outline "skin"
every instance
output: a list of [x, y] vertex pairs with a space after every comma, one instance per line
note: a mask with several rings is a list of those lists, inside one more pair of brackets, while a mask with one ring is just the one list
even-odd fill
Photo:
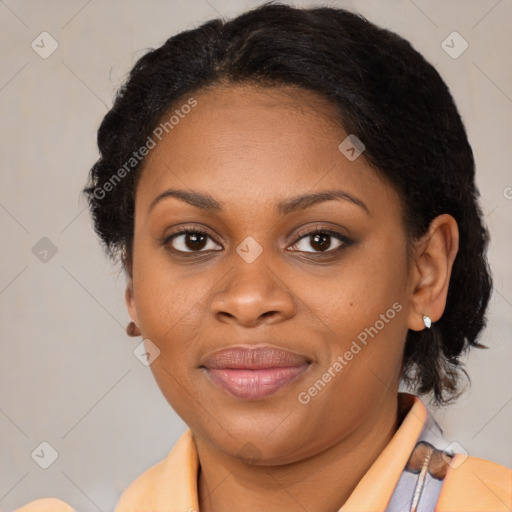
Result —
[[[287, 87], [259, 89], [245, 85], [210, 87], [194, 95], [199, 104], [149, 153], [136, 191], [133, 266], [129, 268], [126, 301], [130, 317], [161, 352], [150, 367], [164, 396], [193, 432], [201, 466], [198, 480], [199, 506], [203, 512], [309, 510], [329, 512], [338, 510], [396, 431], [401, 360], [407, 331], [425, 329], [421, 314], [428, 314], [435, 323], [443, 313], [453, 261], [459, 245], [456, 221], [449, 215], [437, 216], [426, 235], [414, 246], [412, 259], [407, 261], [402, 206], [397, 194], [364, 159], [364, 154], [351, 162], [337, 148], [347, 135], [335, 121], [333, 107], [314, 93]], [[266, 398], [255, 401], [236, 399], [213, 385], [200, 365], [206, 354], [231, 345], [268, 343], [307, 356], [312, 364], [299, 378]], [[403, 307], [308, 404], [298, 402], [298, 393], [308, 390], [366, 328], [372, 326], [397, 302]], [[282, 216], [274, 206], [285, 199], [326, 190], [342, 190], [365, 203], [366, 209], [347, 200], [328, 200]], [[170, 188], [209, 194], [222, 205], [222, 212], [206, 212], [173, 196], [160, 201], [150, 211], [150, 204], [160, 194]], [[298, 229], [315, 233], [315, 228], [331, 229], [354, 241], [348, 246], [329, 236], [323, 252], [311, 236], [297, 235]], [[210, 238], [201, 246], [190, 245], [190, 236], [178, 235], [164, 247], [162, 240], [186, 226], [206, 231]], [[249, 264], [235, 250], [249, 236], [256, 240], [263, 252]]]

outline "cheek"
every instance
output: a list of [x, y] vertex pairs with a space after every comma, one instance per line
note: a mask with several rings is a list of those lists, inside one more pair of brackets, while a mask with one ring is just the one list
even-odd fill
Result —
[[317, 292], [312, 300], [322, 305], [319, 326], [326, 323], [329, 327], [331, 341], [328, 362], [323, 361], [324, 365], [331, 364], [340, 355], [347, 362], [344, 368], [343, 384], [359, 390], [363, 386], [370, 387], [381, 381], [388, 383], [398, 375], [407, 327], [405, 314], [407, 295], [406, 258], [405, 243], [396, 236], [394, 240], [390, 237], [382, 236], [371, 241], [343, 266], [333, 273], [332, 278], [326, 283], [328, 287], [323, 299]]
[[188, 381], [197, 364], [197, 356], [193, 349], [201, 327], [204, 322], [204, 316], [199, 311], [204, 300], [206, 283], [204, 276], [193, 281], [189, 279], [178, 279], [171, 266], [163, 264], [154, 257], [143, 258], [141, 252], [134, 268], [134, 283], [138, 317], [144, 338], [152, 341], [161, 352], [150, 367], [160, 388], [167, 399], [173, 402], [185, 394], [182, 386], [189, 387]]
[[195, 314], [198, 303], [204, 296], [207, 284], [204, 277], [195, 279], [183, 278], [183, 271], [176, 266], [171, 264], [164, 249], [149, 248], [149, 242], [140, 242], [135, 252], [134, 277], [135, 296], [140, 323], [147, 337], [153, 336], [157, 339], [166, 340], [175, 336], [175, 331], [189, 326]]
[[[330, 326], [333, 332], [342, 333], [344, 338], [357, 336], [359, 332], [372, 325], [383, 315], [394, 320], [397, 309], [403, 309], [407, 287], [405, 247], [397, 240], [390, 244], [385, 236], [372, 239], [354, 251], [338, 265], [320, 279], [316, 276], [309, 276], [301, 294], [304, 301], [319, 318]], [[399, 303], [401, 307], [392, 308], [394, 303]]]
[[197, 406], [191, 398], [191, 391], [195, 386], [193, 378], [197, 370], [197, 359], [196, 340], [199, 339], [200, 327], [204, 322], [204, 316], [198, 313], [204, 295], [200, 281], [204, 281], [204, 277], [196, 283], [186, 280], [178, 280], [171, 272], [154, 265], [141, 266], [138, 285], [136, 289], [137, 305], [140, 323], [144, 337], [149, 339], [160, 349], [160, 354], [153, 362], [150, 367], [156, 382], [167, 401], [182, 418], [189, 419]]

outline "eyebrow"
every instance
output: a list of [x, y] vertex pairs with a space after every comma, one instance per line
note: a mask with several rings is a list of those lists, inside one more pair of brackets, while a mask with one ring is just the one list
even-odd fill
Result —
[[[284, 200], [277, 204], [276, 208], [278, 213], [282, 215], [286, 215], [301, 209], [307, 208], [325, 201], [338, 200], [346, 201], [359, 206], [369, 214], [370, 213], [365, 203], [360, 199], [342, 190], [327, 190], [311, 194], [307, 194]], [[172, 197], [187, 203], [206, 212], [210, 212], [219, 213], [223, 212], [222, 204], [216, 200], [210, 195], [193, 191], [188, 191], [176, 189], [168, 189], [156, 197], [151, 203], [148, 210], [150, 212], [158, 203], [167, 198]]]

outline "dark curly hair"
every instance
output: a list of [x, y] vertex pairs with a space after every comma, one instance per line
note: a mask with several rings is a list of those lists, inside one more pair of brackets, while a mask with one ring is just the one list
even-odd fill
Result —
[[458, 395], [458, 380], [464, 371], [459, 357], [471, 347], [484, 347], [476, 341], [486, 323], [485, 315], [492, 288], [491, 276], [486, 257], [489, 237], [478, 202], [473, 154], [460, 116], [448, 88], [435, 69], [405, 40], [393, 32], [378, 27], [361, 16], [342, 9], [325, 7], [305, 9], [270, 2], [227, 21], [215, 19], [171, 37], [159, 48], [149, 51], [140, 58], [119, 90], [112, 108], [105, 116], [98, 131], [99, 159], [91, 169], [87, 186], [83, 191], [87, 198], [96, 231], [108, 256], [118, 262], [121, 255], [122, 268], [131, 275], [135, 189], [145, 160], [133, 151], [144, 146], [163, 118], [193, 94], [215, 85], [240, 83], [264, 86], [294, 86], [318, 93], [333, 104], [346, 133], [355, 134], [366, 146], [364, 156], [371, 166], [397, 190], [403, 204], [405, 230], [409, 244], [425, 233], [435, 216], [446, 213], [455, 217], [459, 230], [459, 250], [453, 265], [444, 315], [428, 330], [407, 332], [401, 380], [421, 394], [431, 393], [436, 404], [446, 404]]

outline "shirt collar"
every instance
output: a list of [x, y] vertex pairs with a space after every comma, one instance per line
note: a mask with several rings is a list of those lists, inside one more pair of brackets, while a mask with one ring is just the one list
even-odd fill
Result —
[[[162, 512], [172, 510], [187, 512], [194, 512], [199, 509], [197, 483], [199, 463], [195, 442], [191, 430], [187, 429], [178, 440], [165, 459], [142, 474], [125, 490], [114, 512], [131, 512], [144, 509], [154, 512]], [[408, 411], [394, 436], [360, 481], [339, 512], [366, 512], [370, 510], [377, 512], [385, 510], [403, 470], [429, 415], [424, 405], [417, 396], [405, 393], [399, 393], [399, 400]]]

